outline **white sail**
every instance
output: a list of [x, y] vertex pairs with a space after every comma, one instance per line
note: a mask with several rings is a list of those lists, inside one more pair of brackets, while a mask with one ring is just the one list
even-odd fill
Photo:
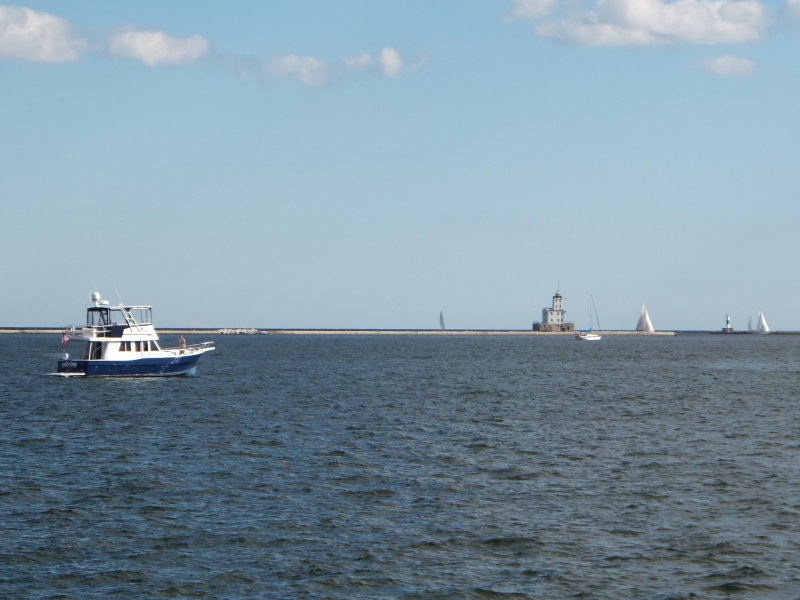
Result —
[[770, 331], [764, 316], [760, 310], [759, 312], [758, 320], [756, 328], [756, 333], [769, 333]]
[[638, 323], [635, 331], [642, 332], [653, 332], [655, 331], [646, 308], [645, 304], [643, 304], [642, 309]]
[[443, 317], [443, 312], [440, 312], [439, 323], [440, 321], [440, 330], [445, 330], [445, 325]]

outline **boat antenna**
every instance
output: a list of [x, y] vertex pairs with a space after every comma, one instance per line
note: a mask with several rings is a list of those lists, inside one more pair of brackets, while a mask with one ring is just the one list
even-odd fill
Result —
[[119, 299], [120, 306], [122, 306], [123, 305], [123, 301], [119, 292], [114, 281], [112, 279], [112, 284], [117, 295]]

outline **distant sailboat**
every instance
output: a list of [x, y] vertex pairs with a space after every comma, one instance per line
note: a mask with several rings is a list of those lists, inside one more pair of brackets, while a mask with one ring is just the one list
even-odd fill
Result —
[[600, 328], [599, 318], [597, 316], [596, 308], [594, 305], [593, 298], [590, 294], [589, 317], [589, 329], [584, 331], [579, 331], [575, 333], [575, 338], [582, 341], [598, 341], [602, 339], [602, 336], [597, 333], [594, 333], [592, 329], [592, 324], [593, 310], [594, 312], [594, 317], [597, 321], [598, 329]]
[[440, 311], [439, 321], [440, 325], [440, 329], [444, 331], [446, 329], [443, 317], [443, 312]]
[[636, 328], [636, 332], [653, 332], [655, 331], [645, 305], [643, 302], [641, 313]]
[[764, 317], [763, 312], [759, 311], [758, 319], [755, 331], [755, 333], [761, 333], [763, 334], [771, 332]]

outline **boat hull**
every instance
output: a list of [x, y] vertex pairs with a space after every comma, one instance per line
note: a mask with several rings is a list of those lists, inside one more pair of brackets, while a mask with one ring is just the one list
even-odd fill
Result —
[[575, 335], [575, 338], [581, 341], [597, 341], [601, 340], [601, 336], [599, 334], [589, 333], [580, 332]]
[[75, 360], [67, 359], [59, 360], [57, 373], [64, 375], [83, 375], [89, 377], [144, 377], [194, 375], [201, 353], [180, 356], [161, 358], [145, 358], [126, 361], [112, 360]]

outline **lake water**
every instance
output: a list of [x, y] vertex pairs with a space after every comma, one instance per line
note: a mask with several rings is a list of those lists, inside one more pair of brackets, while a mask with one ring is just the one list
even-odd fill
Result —
[[621, 599], [737, 598], [798, 599], [800, 590], [800, 336], [688, 335], [671, 338], [610, 337], [589, 345], [566, 337], [483, 336], [214, 336], [218, 349], [202, 358], [196, 377], [137, 380], [48, 378], [60, 351], [55, 335], [1, 335], [0, 340], [0, 598], [578, 598]]

